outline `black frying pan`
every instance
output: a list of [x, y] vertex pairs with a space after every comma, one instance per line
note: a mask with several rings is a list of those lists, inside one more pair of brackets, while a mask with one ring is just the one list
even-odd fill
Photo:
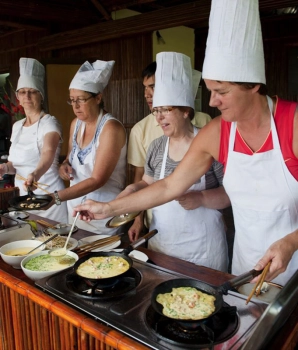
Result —
[[83, 277], [85, 279], [91, 282], [99, 282], [103, 285], [108, 285], [112, 283], [120, 278], [131, 268], [133, 264], [133, 260], [128, 256], [130, 252], [142, 244], [146, 242], [156, 234], [159, 232], [157, 230], [153, 230], [148, 233], [136, 241], [121, 252], [97, 252], [91, 253], [79, 259], [74, 265], [74, 272], [80, 277], [81, 277], [77, 271], [80, 265], [87, 260], [93, 257], [100, 257], [117, 256], [122, 258], [129, 263], [129, 269], [124, 272], [112, 277], [95, 279], [91, 278], [87, 278]]
[[[35, 194], [30, 190], [28, 188], [28, 195], [19, 196], [13, 198], [8, 201], [9, 206], [10, 206], [20, 211], [25, 210], [25, 211], [32, 210], [38, 210], [49, 205], [53, 199], [50, 195], [43, 195]], [[39, 204], [39, 207], [35, 207], [33, 208], [27, 207], [31, 204]], [[26, 207], [21, 205], [24, 204], [26, 205]]]
[[[201, 281], [193, 279], [186, 278], [176, 279], [169, 280], [162, 283], [155, 287], [152, 294], [151, 299], [151, 304], [155, 311], [161, 315], [165, 317], [169, 317], [163, 314], [163, 306], [155, 300], [158, 294], [170, 293], [173, 288], [184, 287], [192, 287], [202, 292], [212, 295], [216, 298], [215, 301], [215, 309], [213, 313], [206, 318], [208, 318], [212, 316], [216, 313], [222, 308], [223, 304], [223, 294], [227, 294], [229, 290], [241, 285], [249, 281], [253, 278], [259, 275], [262, 271], [251, 270], [251, 271], [236, 277], [218, 287], [213, 286]], [[197, 322], [200, 320], [175, 319], [176, 321], [183, 322]]]

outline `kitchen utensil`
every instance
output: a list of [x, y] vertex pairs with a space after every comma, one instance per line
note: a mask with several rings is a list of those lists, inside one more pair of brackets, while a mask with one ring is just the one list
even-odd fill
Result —
[[131, 212], [133, 213], [122, 214], [118, 216], [116, 216], [112, 218], [107, 222], [105, 226], [108, 228], [113, 228], [121, 226], [135, 219], [135, 217], [139, 215], [141, 213], [139, 212]]
[[46, 240], [36, 247], [29, 251], [26, 255], [28, 255], [34, 251], [35, 250], [39, 248], [45, 244], [49, 242], [55, 238], [55, 236], [56, 238], [58, 234], [56, 234], [52, 236]]
[[[267, 286], [266, 287], [265, 282], [262, 287], [261, 293], [258, 297], [259, 302], [260, 301], [269, 303], [273, 301], [282, 288], [282, 286], [278, 284], [271, 282], [266, 282]], [[251, 293], [251, 291], [254, 286], [254, 284], [249, 282], [237, 287], [237, 291], [241, 294], [247, 296]]]
[[[228, 290], [233, 289], [238, 286], [249, 281], [253, 278], [259, 275], [261, 271], [252, 270], [248, 272], [238, 276], [218, 287], [216, 287], [198, 280], [192, 279], [175, 279], [169, 280], [158, 285], [153, 291], [151, 298], [151, 304], [155, 311], [162, 315], [162, 316], [170, 318], [162, 313], [163, 306], [155, 300], [158, 294], [170, 293], [173, 288], [186, 287], [192, 287], [200, 291], [214, 296], [215, 300], [214, 304], [215, 308], [214, 312], [207, 317], [208, 318], [212, 316], [216, 313], [222, 308], [223, 304], [223, 294], [227, 294]], [[175, 320], [181, 322], [195, 323], [201, 320], [196, 320], [175, 319]]]
[[[51, 194], [52, 193], [42, 187], [43, 186], [48, 187], [49, 185], [38, 182], [33, 182], [33, 185], [37, 188], [47, 193], [47, 194]], [[18, 174], [16, 174], [16, 176], [18, 179], [22, 179], [20, 180], [27, 181], [25, 180], [27, 179], [22, 176]]]
[[[156, 234], [159, 232], [157, 230], [153, 230], [148, 233], [130, 245], [120, 253], [121, 252], [99, 252], [91, 253], [81, 258], [75, 263], [74, 267], [74, 271], [77, 275], [81, 277], [77, 271], [80, 265], [87, 260], [93, 257], [104, 257], [115, 256], [120, 257], [127, 261], [129, 265], [129, 269], [131, 268], [133, 264], [133, 260], [128, 256], [131, 251], [132, 251], [139, 246], [146, 242]], [[90, 278], [85, 278], [85, 279], [98, 282], [99, 280], [102, 285], [114, 283], [112, 282], [116, 280], [122, 275], [128, 271], [125, 271], [115, 276], [106, 278], [100, 278], [96, 279]]]
[[246, 301], [246, 305], [250, 301], [254, 294], [255, 294], [255, 292], [257, 297], [261, 292], [262, 286], [265, 280], [265, 278], [270, 267], [271, 263], [271, 261], [269, 261], [269, 262], [265, 267], [262, 272], [260, 277], [258, 281], [255, 285], [251, 292]]
[[80, 246], [76, 249], [76, 252], [79, 254], [83, 252], [84, 253], [89, 252], [95, 249], [104, 247], [119, 240], [120, 240], [120, 236], [123, 234], [119, 235], [111, 236], [105, 238], [101, 238], [97, 240], [90, 243], [87, 243]]
[[[62, 236], [63, 235], [68, 235], [68, 234], [70, 230], [72, 225], [70, 224], [62, 223], [58, 223], [60, 224], [57, 224], [52, 227], [45, 228], [43, 231], [43, 233], [48, 234], [52, 234], [57, 233]], [[78, 227], [76, 225], [72, 233], [75, 233], [78, 229]]]
[[268, 306], [265, 311], [259, 319], [250, 337], [246, 341], [240, 349], [246, 350], [265, 349], [274, 348], [268, 346], [269, 343], [276, 334], [279, 329], [283, 326], [293, 312], [298, 302], [298, 269], [273, 300]]
[[[36, 281], [43, 278], [48, 277], [55, 274], [60, 271], [67, 269], [71, 266], [73, 266], [74, 262], [78, 260], [78, 255], [72, 251], [68, 251], [66, 256], [62, 257], [63, 258], [56, 259], [57, 265], [54, 270], [52, 269], [47, 269], [43, 270], [39, 269], [35, 270], [31, 270], [26, 267], [26, 264], [32, 259], [44, 255], [51, 259], [53, 259], [54, 258], [48, 255], [48, 251], [43, 251], [26, 257], [21, 261], [21, 268], [26, 276], [30, 278], [32, 280]], [[73, 264], [72, 262], [69, 266], [69, 261], [70, 257], [74, 259]]]
[[[0, 249], [0, 255], [4, 262], [10, 265], [14, 268], [17, 269], [21, 269], [21, 262], [28, 254], [25, 250], [29, 251], [29, 250], [38, 246], [40, 242], [36, 241], [37, 240], [27, 239], [29, 240], [24, 240], [14, 241], [3, 245]], [[14, 250], [15, 254], [11, 256], [11, 254]], [[42, 247], [40, 250], [44, 249]]]
[[49, 228], [54, 228], [55, 230], [55, 226], [51, 224], [44, 220], [40, 219], [34, 221], [38, 222], [37, 223], [43, 226], [45, 226]]
[[[34, 194], [28, 187], [28, 195], [19, 196], [13, 198], [8, 201], [9, 205], [9, 206], [21, 211], [24, 210], [28, 211], [29, 210], [38, 210], [49, 205], [53, 199], [52, 196], [48, 195], [44, 195]], [[34, 207], [30, 208], [29, 205], [31, 204], [39, 204], [38, 208]]]
[[[60, 257], [66, 255], [67, 253], [67, 245], [70, 238], [74, 230], [76, 222], [80, 214], [80, 212], [77, 212], [77, 213], [74, 220], [68, 235], [63, 248], [55, 248], [50, 250], [49, 253], [51, 255], [56, 257]], [[81, 202], [81, 204], [85, 202], [86, 196], [84, 196]]]

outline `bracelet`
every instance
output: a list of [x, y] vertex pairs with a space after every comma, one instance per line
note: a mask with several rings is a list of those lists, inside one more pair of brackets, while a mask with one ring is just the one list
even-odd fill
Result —
[[54, 193], [55, 201], [56, 205], [61, 205], [61, 200], [60, 199], [57, 191], [54, 191]]

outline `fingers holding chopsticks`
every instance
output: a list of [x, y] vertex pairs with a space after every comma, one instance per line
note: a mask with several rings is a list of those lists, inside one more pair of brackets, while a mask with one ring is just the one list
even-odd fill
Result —
[[26, 191], [28, 186], [32, 187], [37, 188], [48, 194], [51, 194], [51, 192], [50, 192], [43, 187], [47, 187], [50, 185], [45, 184], [40, 182], [34, 181], [34, 178], [32, 174], [29, 174], [27, 178], [27, 179], [24, 177], [18, 174], [16, 174], [16, 178], [17, 178], [24, 181], [24, 182], [23, 186]]
[[261, 292], [263, 284], [265, 281], [266, 276], [269, 270], [271, 263], [271, 261], [269, 261], [265, 267], [262, 272], [258, 277], [259, 278], [257, 282], [253, 288], [246, 301], [246, 304], [248, 304], [248, 303], [254, 295], [254, 293], [257, 297]]
[[[286, 270], [291, 259], [293, 255], [298, 248], [297, 240], [298, 236], [298, 230], [292, 233], [294, 234], [289, 234], [283, 238], [280, 239], [273, 243], [267, 250], [263, 257], [257, 263], [254, 268], [255, 270], [262, 271], [268, 263], [271, 260], [271, 264], [268, 272], [266, 278], [267, 281], [270, 281], [274, 279]], [[259, 277], [252, 280], [252, 284], [259, 280]]]

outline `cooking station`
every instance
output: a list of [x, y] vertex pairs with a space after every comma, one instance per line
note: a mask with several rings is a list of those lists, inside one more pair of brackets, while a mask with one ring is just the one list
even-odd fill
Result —
[[[162, 282], [178, 278], [193, 278], [215, 286], [219, 286], [231, 279], [231, 275], [199, 266], [140, 247], [138, 249], [150, 257], [147, 263], [134, 259], [132, 267], [124, 277], [108, 288], [98, 285], [88, 284], [74, 273], [72, 268], [34, 283], [25, 276], [21, 270], [15, 270], [0, 259], [0, 332], [1, 336], [0, 349], [7, 350], [23, 349], [28, 350], [68, 350], [72, 349], [89, 350], [136, 350], [155, 349], [159, 350], [198, 349], [240, 349], [254, 331], [254, 327], [269, 304], [253, 299], [247, 306], [245, 302], [247, 297], [234, 291], [229, 291], [228, 295], [223, 296], [224, 306], [218, 313], [201, 323], [189, 324], [172, 322], [154, 311], [151, 305], [151, 295], [154, 288]], [[295, 304], [295, 311], [272, 340], [276, 349], [292, 350], [298, 339], [298, 306]], [[93, 234], [79, 229], [73, 236], [77, 240]], [[36, 219], [35, 215], [30, 215], [30, 219]], [[11, 232], [9, 227], [4, 233]], [[20, 229], [20, 225], [15, 229]]]
[[248, 335], [252, 327], [268, 305], [254, 301], [245, 306], [246, 297], [232, 291], [224, 297], [225, 305], [224, 310], [205, 321], [188, 329], [176, 322], [167, 322], [166, 318], [155, 312], [151, 305], [151, 295], [155, 286], [167, 280], [176, 278], [187, 277], [149, 263], [145, 263], [134, 260], [133, 267], [126, 276], [117, 283], [109, 287], [95, 286], [94, 289], [73, 273], [73, 269], [67, 270], [45, 279], [36, 282], [36, 285], [76, 308], [130, 336], [153, 349], [197, 349], [201, 348], [228, 349], [239, 349]]

